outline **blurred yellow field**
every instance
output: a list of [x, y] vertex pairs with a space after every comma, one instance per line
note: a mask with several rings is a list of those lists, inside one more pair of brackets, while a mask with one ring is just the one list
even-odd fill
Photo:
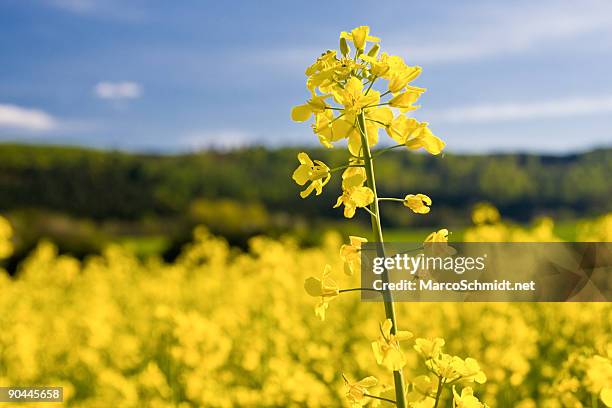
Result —
[[[338, 253], [342, 238], [330, 233], [321, 248], [301, 249], [292, 241], [275, 241], [262, 237], [251, 240], [249, 253], [234, 251], [223, 241], [198, 228], [191, 243], [173, 265], [154, 259], [142, 262], [118, 246], [109, 248], [103, 256], [93, 256], [84, 262], [65, 256], [58, 256], [52, 244], [43, 242], [21, 266], [17, 280], [0, 273], [0, 384], [63, 385], [68, 406], [98, 407], [287, 406], [329, 407], [346, 405], [343, 375], [352, 380], [374, 375], [388, 386], [392, 385], [389, 371], [377, 365], [369, 343], [375, 339], [383, 305], [359, 302], [358, 294], [345, 293], [330, 303], [325, 323], [314, 317], [314, 300], [303, 291], [304, 278], [320, 274], [321, 265], [331, 264], [334, 277], [343, 288], [357, 285], [358, 277], [344, 277]], [[405, 328], [417, 337], [446, 339], [445, 352], [477, 360], [488, 381], [473, 385], [475, 394], [490, 406], [521, 407], [602, 407], [612, 381], [612, 306], [608, 304], [511, 304], [400, 303], [397, 310]], [[411, 339], [403, 345], [407, 363], [404, 369], [408, 383], [426, 372]], [[610, 215], [588, 228], [606, 232], [610, 240]], [[492, 224], [486, 233], [504, 233], [505, 224]], [[536, 237], [525, 229], [522, 237]], [[450, 394], [441, 396], [448, 406]], [[480, 234], [478, 227], [467, 232]]]

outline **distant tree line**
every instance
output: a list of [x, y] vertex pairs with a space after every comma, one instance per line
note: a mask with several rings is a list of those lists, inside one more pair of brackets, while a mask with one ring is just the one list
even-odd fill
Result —
[[[337, 211], [331, 208], [339, 191], [339, 177], [334, 177], [320, 198], [310, 198], [308, 205], [298, 195], [299, 187], [293, 183], [290, 176], [297, 164], [296, 149], [285, 148], [274, 150], [255, 148], [224, 152], [207, 151], [193, 154], [175, 155], [134, 154], [78, 148], [30, 146], [5, 144], [0, 146], [0, 212], [23, 208], [40, 208], [98, 220], [108, 219], [137, 220], [152, 216], [169, 216], [185, 214], [196, 200], [232, 200], [239, 204], [260, 205], [270, 213], [282, 213], [311, 217], [331, 217]], [[427, 222], [437, 224], [451, 218], [465, 217], [476, 201], [491, 201], [507, 217], [522, 221], [544, 213], [564, 217], [597, 215], [611, 210], [612, 196], [612, 149], [603, 149], [585, 153], [557, 157], [525, 154], [429, 156], [404, 152], [390, 152], [376, 163], [383, 195], [398, 196], [406, 192], [423, 192], [434, 200], [434, 206]], [[320, 158], [332, 166], [340, 165], [347, 159], [341, 150], [308, 150], [312, 157]], [[389, 206], [387, 219], [416, 218], [401, 208]]]
[[[326, 230], [331, 229], [347, 234], [349, 223], [342, 221], [341, 210], [332, 208], [340, 191], [340, 174], [336, 173], [320, 197], [299, 198], [300, 187], [292, 181], [291, 174], [297, 166], [297, 148], [274, 149], [252, 148], [227, 152], [211, 151], [179, 155], [134, 154], [81, 148], [0, 144], [0, 213], [8, 217], [14, 228], [16, 250], [12, 259], [6, 262], [10, 271], [27, 255], [40, 239], [47, 238], [56, 243], [62, 251], [81, 257], [98, 252], [111, 242], [127, 242], [143, 255], [157, 253], [171, 260], [189, 240], [194, 225], [206, 225], [213, 233], [225, 236], [234, 245], [245, 246], [250, 236], [261, 234], [277, 236], [289, 233], [305, 244], [317, 244]], [[601, 149], [587, 153], [562, 156], [513, 154], [499, 155], [455, 155], [433, 156], [395, 151], [389, 152], [375, 163], [381, 196], [400, 197], [407, 193], [425, 193], [433, 199], [432, 212], [427, 216], [416, 215], [397, 203], [386, 203], [382, 211], [383, 223], [399, 232], [404, 238], [408, 232], [418, 240], [431, 228], [444, 226], [457, 230], [470, 223], [470, 210], [476, 202], [489, 201], [499, 208], [504, 217], [522, 223], [540, 215], [549, 215], [558, 220], [591, 217], [612, 211], [612, 149]], [[332, 168], [346, 163], [346, 151], [307, 148], [311, 157], [323, 160]], [[363, 211], [355, 216], [362, 225], [350, 223], [352, 234], [367, 234], [367, 214]]]

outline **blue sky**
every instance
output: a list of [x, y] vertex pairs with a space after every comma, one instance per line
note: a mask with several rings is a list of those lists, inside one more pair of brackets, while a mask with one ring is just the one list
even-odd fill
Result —
[[448, 143], [448, 150], [476, 152], [507, 151], [566, 152], [612, 145], [612, 1], [537, 1], [333, 2], [246, 1], [221, 2], [186, 0], [172, 2], [152, 0], [3, 0], [0, 4], [0, 140], [70, 144], [149, 151], [181, 151], [215, 146], [223, 148], [254, 144], [303, 145], [317, 142], [307, 125], [290, 122], [290, 108], [307, 98], [304, 69], [324, 50], [337, 47], [338, 33], [366, 23], [383, 41], [383, 49], [402, 56], [410, 64], [420, 65], [425, 69], [416, 84], [428, 89], [415, 116], [430, 123], [433, 131]]

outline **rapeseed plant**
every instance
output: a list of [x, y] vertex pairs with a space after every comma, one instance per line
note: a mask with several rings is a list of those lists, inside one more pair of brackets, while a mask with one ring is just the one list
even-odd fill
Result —
[[[303, 122], [314, 116], [313, 130], [324, 147], [331, 148], [339, 141], [345, 140], [348, 150], [347, 165], [331, 169], [321, 161], [311, 160], [306, 153], [298, 153], [299, 164], [292, 177], [300, 186], [310, 181], [310, 186], [299, 195], [305, 199], [314, 189], [319, 196], [333, 173], [342, 170], [342, 192], [333, 208], [344, 206], [344, 217], [353, 218], [359, 208], [370, 213], [373, 239], [378, 245], [378, 256], [384, 256], [385, 251], [379, 204], [384, 201], [400, 202], [416, 214], [428, 214], [432, 199], [423, 193], [407, 194], [404, 198], [378, 197], [373, 160], [386, 151], [401, 147], [414, 150], [423, 149], [434, 156], [440, 154], [446, 144], [433, 133], [426, 122], [420, 122], [405, 114], [418, 108], [417, 101], [426, 89], [411, 85], [421, 72], [421, 67], [407, 65], [401, 57], [380, 52], [380, 38], [371, 35], [369, 26], [361, 26], [340, 34], [340, 55], [335, 51], [326, 51], [306, 70], [307, 80], [306, 84], [311, 97], [306, 103], [293, 108], [291, 115], [293, 120]], [[395, 398], [392, 402], [401, 408], [426, 404], [431, 399], [435, 408], [439, 404], [443, 387], [469, 378], [464, 372], [468, 364], [478, 366], [473, 359], [464, 360], [444, 354], [426, 360], [429, 370], [438, 380], [429, 393], [423, 394], [424, 400], [406, 400], [408, 389], [402, 370], [407, 361], [399, 343], [413, 337], [412, 333], [400, 329], [391, 292], [387, 290], [379, 292], [383, 296], [386, 319], [380, 325], [380, 337], [371, 344], [376, 362], [393, 372]], [[330, 277], [331, 267], [327, 264], [322, 278], [309, 277], [304, 283], [307, 293], [320, 299], [315, 308], [315, 314], [323, 320], [330, 301], [345, 292], [368, 290], [363, 288], [340, 289]], [[350, 244], [341, 246], [340, 255], [345, 264], [345, 271], [349, 276], [359, 269], [361, 244], [367, 241], [361, 237], [350, 237]], [[362, 406], [367, 400], [369, 387], [346, 381], [349, 391], [347, 395], [352, 406]], [[448, 241], [448, 230], [442, 229], [426, 238], [425, 245]], [[379, 141], [379, 132], [382, 128], [396, 144], [390, 147], [374, 150]], [[378, 383], [378, 379], [369, 375], [364, 381], [368, 384]], [[470, 388], [469, 395], [458, 400], [471, 401], [475, 399]], [[381, 81], [386, 81], [382, 90], [377, 89]], [[388, 283], [387, 271], [381, 276]], [[355, 50], [351, 53], [351, 43]], [[486, 377], [478, 375], [479, 380]]]

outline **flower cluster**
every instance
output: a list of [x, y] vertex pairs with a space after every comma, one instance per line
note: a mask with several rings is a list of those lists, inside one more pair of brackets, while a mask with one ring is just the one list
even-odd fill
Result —
[[[320, 161], [312, 160], [303, 152], [297, 156], [300, 163], [292, 178], [300, 185], [311, 182], [308, 188], [301, 193], [302, 198], [307, 197], [313, 190], [320, 194], [324, 185], [329, 181], [330, 172], [346, 169], [342, 175], [342, 193], [334, 207], [344, 206], [344, 217], [352, 218], [357, 208], [366, 208], [376, 200], [369, 177], [364, 170], [370, 151], [379, 143], [379, 133], [382, 129], [396, 145], [380, 150], [402, 147], [414, 150], [423, 149], [434, 155], [440, 154], [446, 144], [429, 130], [428, 122], [420, 122], [406, 114], [418, 108], [415, 104], [426, 89], [410, 85], [421, 73], [421, 67], [407, 65], [401, 57], [390, 55], [380, 51], [380, 39], [369, 34], [369, 26], [360, 26], [349, 32], [342, 32], [340, 36], [340, 52], [328, 50], [306, 69], [307, 80], [306, 84], [311, 96], [306, 103], [293, 108], [291, 116], [294, 121], [302, 122], [314, 117], [312, 128], [323, 146], [330, 148], [337, 142], [346, 141], [350, 157], [347, 165], [332, 169]], [[403, 199], [396, 199], [417, 214], [427, 214], [433, 201], [425, 194], [409, 194]], [[379, 90], [376, 84], [384, 81], [384, 87]]]

